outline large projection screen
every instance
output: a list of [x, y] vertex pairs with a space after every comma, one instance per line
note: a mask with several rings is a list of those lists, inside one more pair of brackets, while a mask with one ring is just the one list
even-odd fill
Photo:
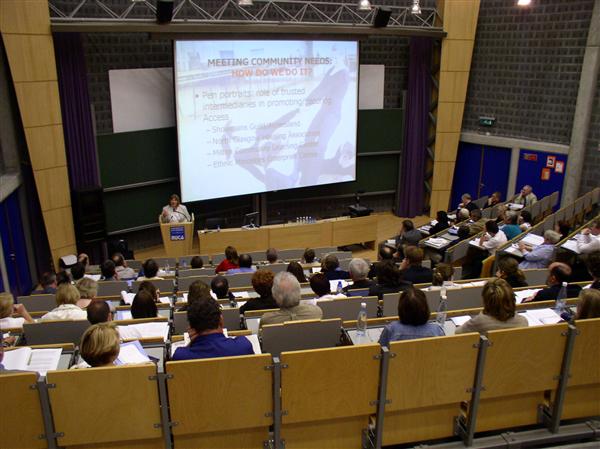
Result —
[[356, 41], [228, 41], [175, 41], [175, 84], [181, 193], [183, 201], [193, 201], [356, 180], [356, 142], [358, 83], [358, 45]]

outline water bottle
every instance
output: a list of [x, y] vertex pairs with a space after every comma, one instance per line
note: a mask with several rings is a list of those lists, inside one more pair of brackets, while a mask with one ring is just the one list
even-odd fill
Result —
[[343, 288], [341, 280], [339, 282], [338, 280], [336, 291], [337, 294], [341, 294], [343, 290]]
[[358, 314], [357, 321], [357, 336], [360, 337], [364, 337], [366, 336], [367, 324], [367, 315], [366, 302], [362, 302], [360, 310]]
[[166, 262], [165, 264], [164, 271], [165, 269], [165, 274], [169, 276], [170, 266], [169, 262]]
[[568, 282], [563, 282], [560, 290], [558, 294], [556, 299], [555, 306], [556, 312], [560, 315], [565, 309], [566, 307], [567, 291]]
[[220, 232], [220, 225], [217, 225], [217, 232]]
[[439, 325], [443, 327], [446, 320], [447, 312], [447, 299], [446, 295], [441, 295], [440, 302], [438, 306], [436, 319]]

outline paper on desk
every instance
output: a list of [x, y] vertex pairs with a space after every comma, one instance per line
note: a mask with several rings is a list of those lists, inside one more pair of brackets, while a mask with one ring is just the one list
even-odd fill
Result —
[[100, 281], [101, 277], [101, 275], [99, 274], [94, 274], [96, 275], [90, 274], [84, 274], [84, 277], [87, 278], [91, 279], [97, 282]]
[[521, 304], [524, 300], [532, 296], [542, 289], [524, 289], [526, 290], [522, 290], [516, 291], [514, 292], [517, 304]]
[[463, 283], [462, 286], [465, 287], [467, 286], [472, 287], [482, 287], [488, 282], [486, 281], [473, 281], [475, 282]]
[[578, 244], [576, 239], [570, 239], [563, 243], [562, 248], [568, 249], [569, 250], [577, 254], [581, 254], [578, 248]]
[[62, 352], [62, 348], [38, 349], [34, 349], [27, 347], [11, 350], [4, 353], [3, 364], [6, 369], [13, 370], [36, 371], [44, 377], [49, 370], [57, 370]]
[[159, 337], [166, 341], [168, 337], [169, 327], [169, 322], [151, 322], [149, 323], [145, 323], [122, 326], [118, 326], [118, 330], [121, 338], [125, 340], [131, 339], [148, 338], [154, 338]]
[[131, 342], [120, 344], [120, 350], [119, 355], [115, 362], [116, 365], [133, 364], [138, 364], [142, 363], [151, 362], [146, 352], [141, 345], [139, 341], [136, 340]]
[[535, 246], [533, 247], [542, 245], [544, 241], [544, 237], [536, 234], [530, 233], [529, 232], [526, 236], [519, 241], [528, 245]]
[[159, 302], [162, 304], [170, 304], [171, 302], [170, 298], [168, 297], [159, 297]]
[[186, 331], [183, 336], [183, 340], [172, 343], [171, 346], [170, 352], [171, 356], [172, 357], [177, 348], [188, 346], [190, 342], [189, 334]]
[[467, 322], [471, 319], [471, 316], [467, 315], [463, 315], [465, 316], [459, 316], [451, 317], [450, 319], [457, 327], [462, 325]]
[[557, 323], [561, 321], [561, 317], [553, 310], [549, 308], [542, 309], [534, 309], [528, 310], [522, 314], [528, 320], [529, 326], [537, 326], [547, 324], [553, 324]]
[[509, 209], [515, 211], [520, 210], [524, 208], [524, 205], [521, 204], [509, 203], [508, 202], [507, 206]]
[[386, 239], [386, 244], [393, 245], [394, 247], [396, 243], [395, 239], [388, 239], [387, 241]]
[[426, 245], [436, 248], [441, 248], [448, 245], [450, 242], [447, 240], [443, 238], [439, 237], [437, 238], [433, 237], [428, 239], [425, 242]]
[[116, 314], [116, 320], [129, 320], [133, 319], [132, 315], [131, 310], [118, 310]]
[[234, 297], [239, 298], [249, 298], [249, 292], [247, 291], [237, 291], [239, 292], [234, 292]]
[[262, 354], [262, 352], [260, 344], [258, 337], [259, 336], [255, 334], [251, 334], [253, 335], [243, 336], [249, 340], [252, 346], [253, 350], [255, 354]]
[[337, 292], [337, 287], [339, 282], [341, 282], [341, 287], [343, 288], [349, 285], [349, 282], [345, 280], [331, 280], [333, 281], [329, 281], [330, 285], [330, 291], [333, 292]]
[[123, 290], [122, 292], [121, 290], [121, 297], [122, 299], [126, 304], [131, 305], [135, 297], [135, 293], [129, 293]]

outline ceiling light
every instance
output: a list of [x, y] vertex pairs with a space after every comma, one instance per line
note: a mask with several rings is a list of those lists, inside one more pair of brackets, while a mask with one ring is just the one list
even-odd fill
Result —
[[252, 6], [253, 4], [253, 0], [238, 0], [238, 5], [241, 6]]
[[518, 0], [517, 5], [520, 6], [529, 6], [531, 4], [531, 0]]
[[413, 3], [411, 9], [411, 13], [414, 14], [421, 14], [421, 11], [420, 4], [419, 0], [413, 0]]
[[370, 11], [372, 8], [370, 0], [359, 0], [358, 5], [358, 10], [365, 11]]

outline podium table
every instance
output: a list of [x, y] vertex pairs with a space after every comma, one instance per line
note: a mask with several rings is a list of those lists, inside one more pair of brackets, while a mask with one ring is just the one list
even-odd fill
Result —
[[192, 220], [187, 222], [173, 223], [162, 223], [159, 215], [159, 221], [163, 243], [167, 258], [168, 257], [178, 257], [188, 255], [192, 253], [192, 246], [194, 234], [194, 217], [192, 213]]

